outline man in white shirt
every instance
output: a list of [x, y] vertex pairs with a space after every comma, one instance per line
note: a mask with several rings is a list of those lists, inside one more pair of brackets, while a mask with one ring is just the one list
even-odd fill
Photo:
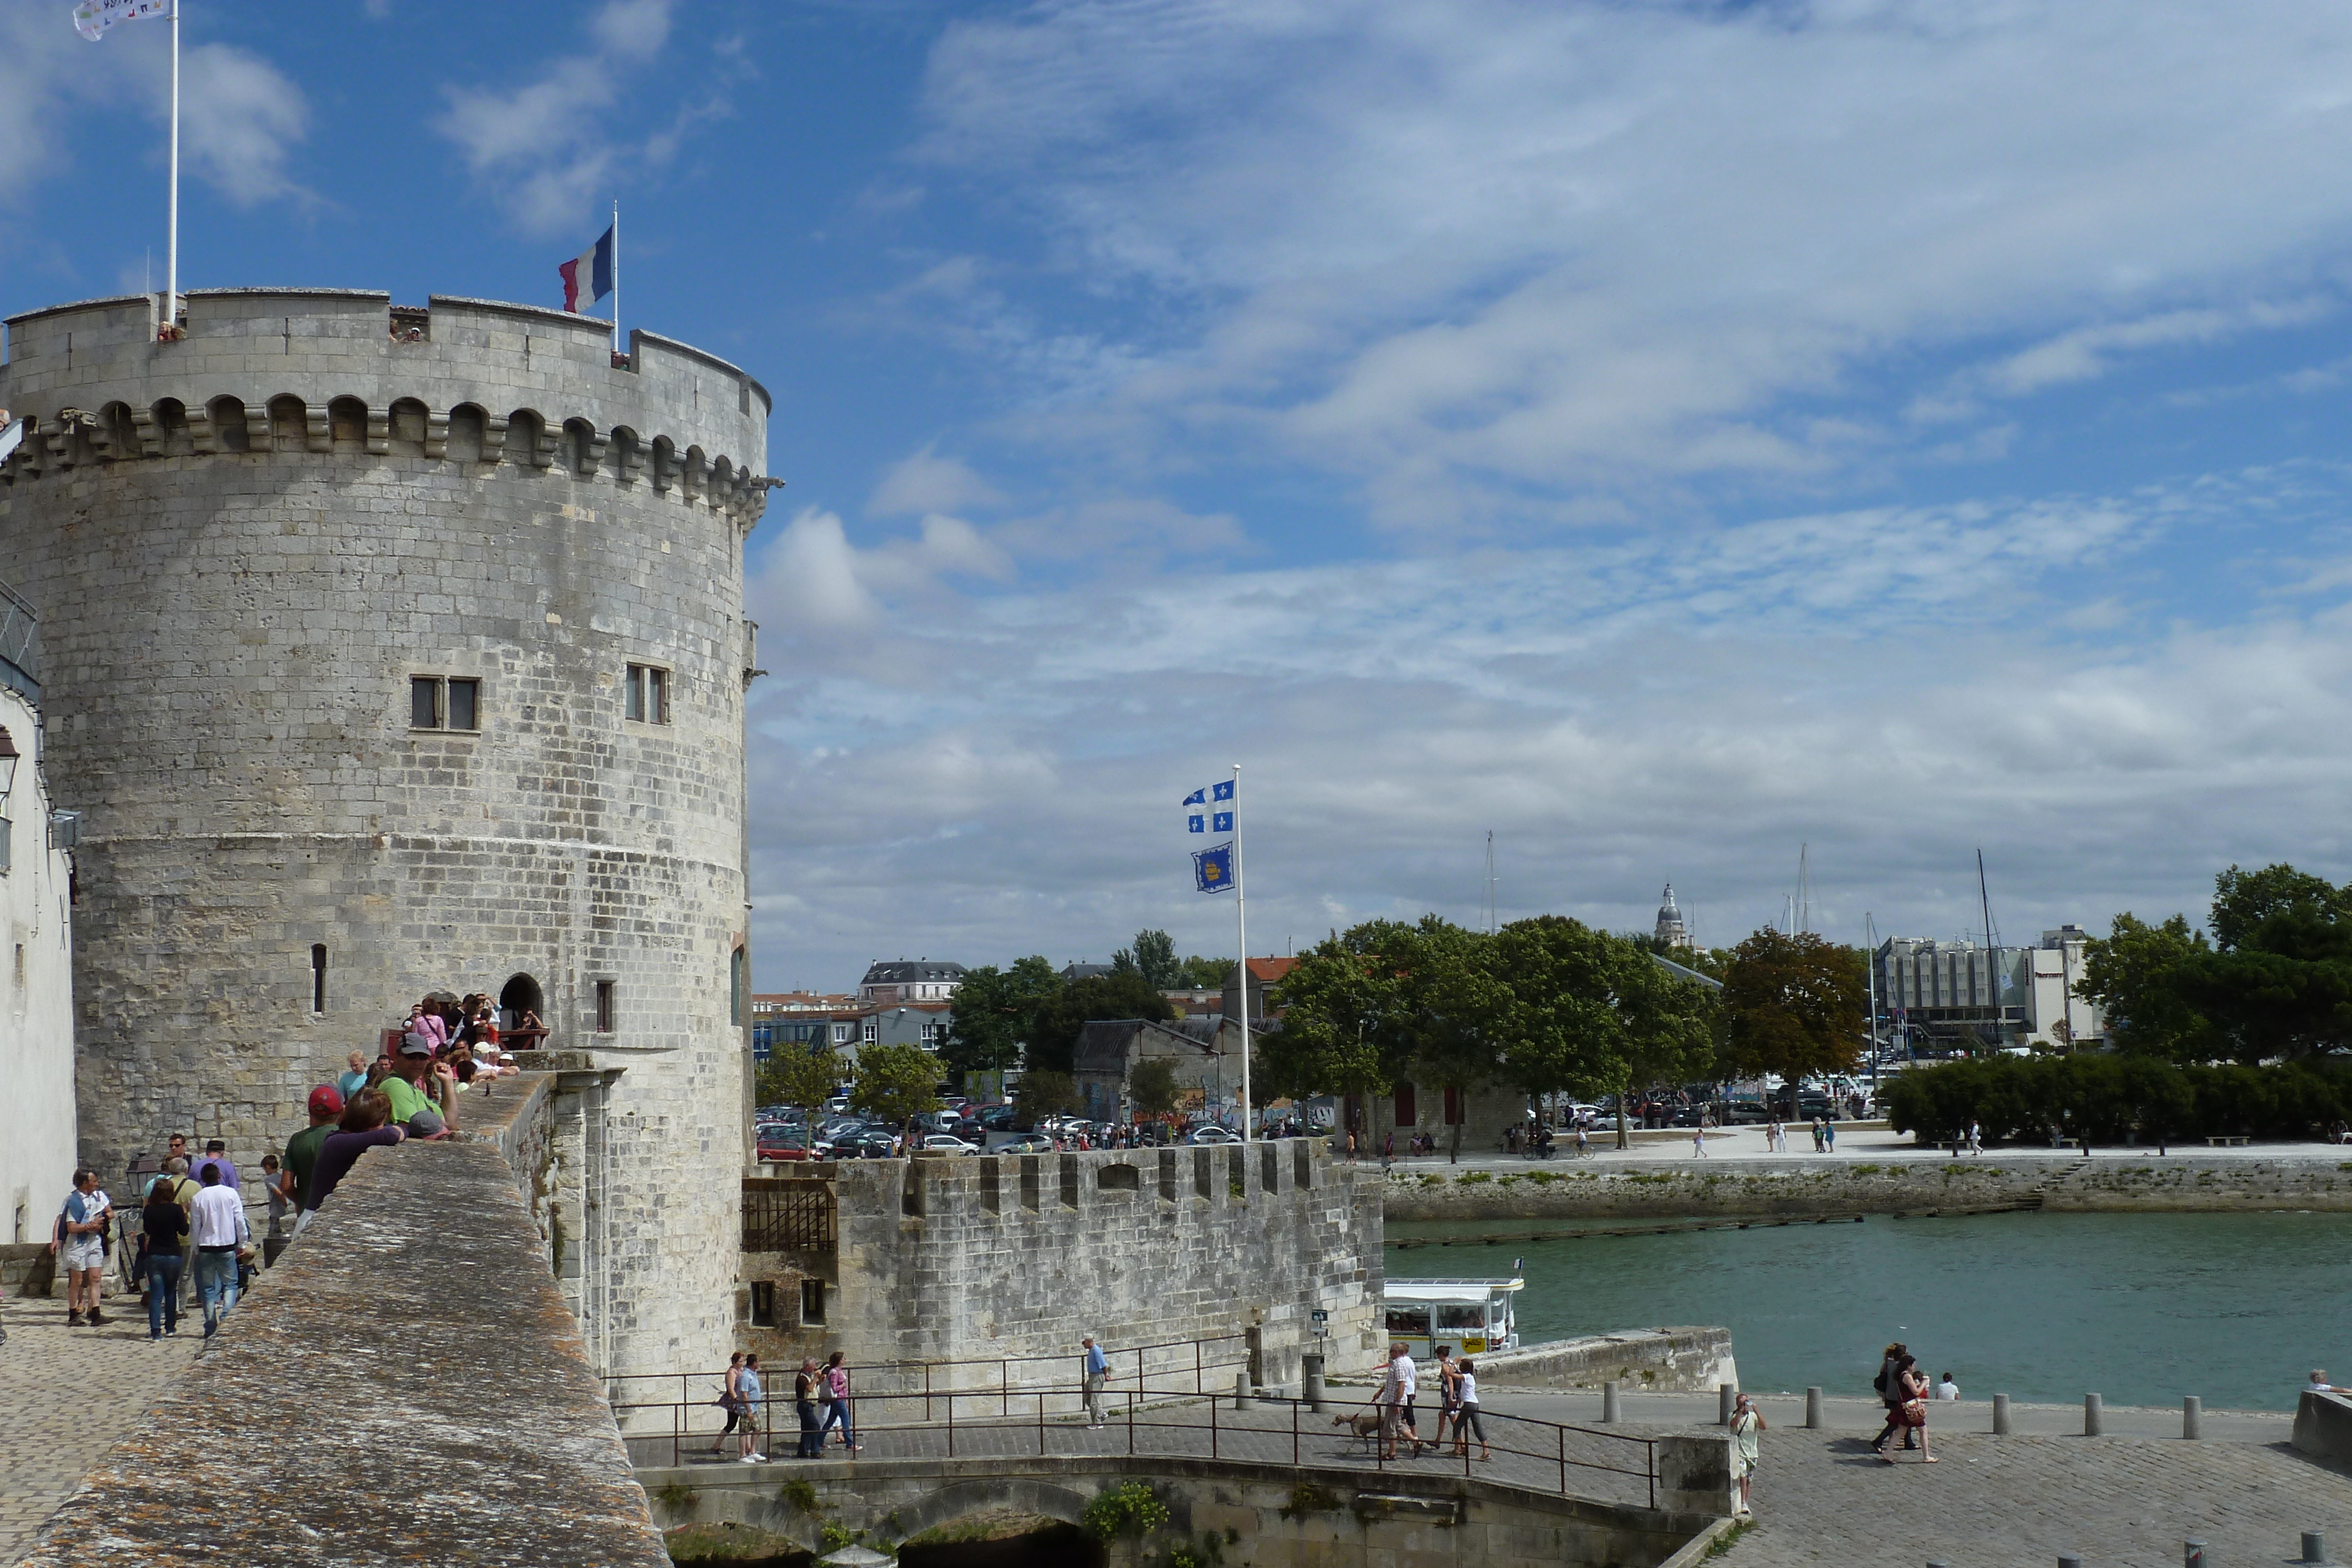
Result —
[[1381, 1406], [1383, 1458], [1394, 1460], [1397, 1443], [1409, 1417], [1408, 1414], [1415, 1395], [1417, 1376], [1415, 1366], [1403, 1342], [1391, 1343], [1390, 1358], [1378, 1396]]
[[2315, 1368], [2311, 1371], [2309, 1379], [2304, 1387], [2303, 1392], [2346, 1394], [2352, 1393], [2352, 1389], [2348, 1389], [2327, 1383], [2327, 1374], [2324, 1368]]
[[193, 1239], [197, 1249], [196, 1268], [199, 1291], [204, 1307], [205, 1340], [215, 1335], [221, 1317], [236, 1303], [239, 1253], [249, 1246], [250, 1233], [237, 1189], [225, 1184], [215, 1161], [206, 1161], [201, 1172], [203, 1186], [191, 1207]]
[[1960, 1397], [1960, 1393], [1948, 1370], [1942, 1377], [1935, 1390], [1935, 1397], [1940, 1401], [1958, 1401]]

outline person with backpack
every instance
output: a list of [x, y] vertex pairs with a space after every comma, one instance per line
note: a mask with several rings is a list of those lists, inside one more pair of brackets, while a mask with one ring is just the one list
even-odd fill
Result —
[[1885, 1446], [1897, 1429], [1905, 1430], [1904, 1448], [1909, 1448], [1915, 1446], [1909, 1430], [1901, 1415], [1901, 1367], [1907, 1355], [1907, 1348], [1900, 1341], [1889, 1344], [1885, 1350], [1881, 1367], [1872, 1385], [1887, 1410], [1885, 1427], [1873, 1443], [1873, 1451], [1883, 1456]]
[[111, 1202], [98, 1187], [96, 1172], [83, 1167], [74, 1173], [72, 1188], [60, 1212], [50, 1245], [67, 1273], [68, 1306], [68, 1326], [102, 1325], [106, 1321], [100, 1309], [103, 1268], [110, 1245]]

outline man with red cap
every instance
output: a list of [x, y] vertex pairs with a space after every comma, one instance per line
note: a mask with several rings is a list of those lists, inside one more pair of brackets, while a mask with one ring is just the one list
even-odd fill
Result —
[[323, 1084], [312, 1089], [308, 1102], [310, 1126], [288, 1141], [283, 1165], [296, 1182], [299, 1209], [295, 1233], [299, 1235], [312, 1207], [311, 1176], [325, 1138], [334, 1131], [344, 1108], [344, 1097], [335, 1086]]

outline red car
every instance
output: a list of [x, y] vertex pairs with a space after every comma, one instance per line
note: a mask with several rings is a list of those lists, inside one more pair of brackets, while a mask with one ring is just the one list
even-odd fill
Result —
[[757, 1145], [757, 1158], [761, 1161], [786, 1162], [809, 1160], [811, 1156], [807, 1147], [797, 1134], [762, 1134]]

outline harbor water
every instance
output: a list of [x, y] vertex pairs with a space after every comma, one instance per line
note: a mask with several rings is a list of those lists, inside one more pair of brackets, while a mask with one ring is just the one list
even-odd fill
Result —
[[1449, 1238], [1454, 1245], [1388, 1249], [1392, 1278], [1503, 1276], [1520, 1257], [1527, 1286], [1517, 1301], [1522, 1344], [1643, 1326], [1728, 1326], [1745, 1387], [1792, 1394], [1817, 1384], [1829, 1395], [1868, 1397], [1883, 1345], [1901, 1339], [1936, 1378], [1949, 1371], [1969, 1400], [2005, 1392], [2021, 1402], [2074, 1402], [2095, 1391], [2110, 1405], [2172, 1405], [2194, 1394], [2210, 1408], [2291, 1410], [2306, 1372], [2318, 1366], [2352, 1384], [2352, 1214], [2243, 1212], [2189, 1214], [2021, 1213], [1782, 1225], [1477, 1245], [1477, 1236], [1595, 1228], [1559, 1220], [1391, 1223], [1391, 1239]]

